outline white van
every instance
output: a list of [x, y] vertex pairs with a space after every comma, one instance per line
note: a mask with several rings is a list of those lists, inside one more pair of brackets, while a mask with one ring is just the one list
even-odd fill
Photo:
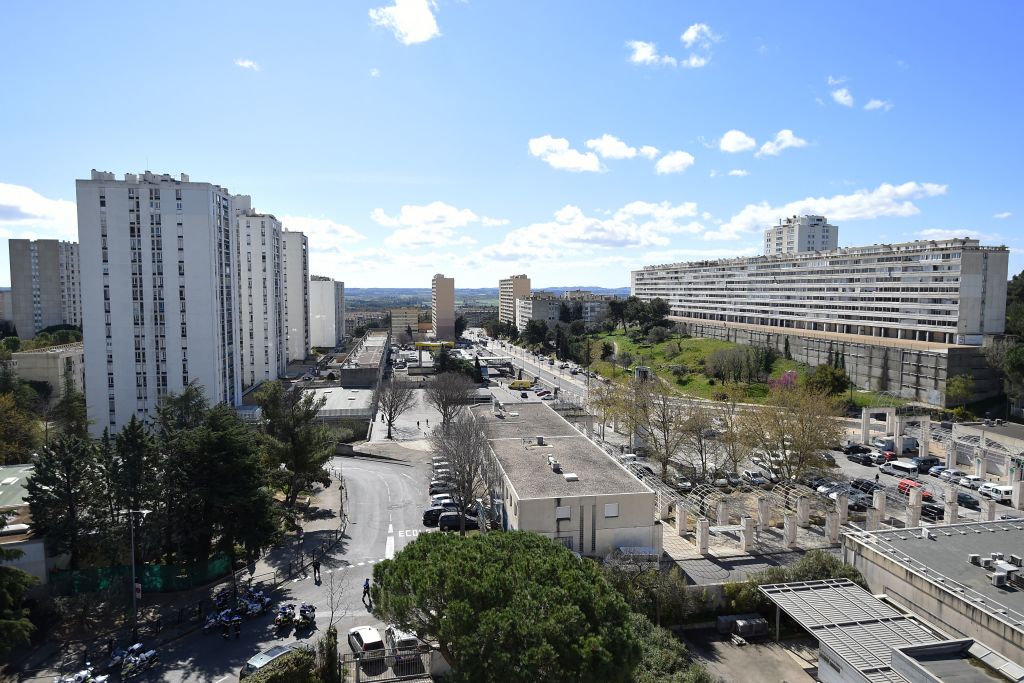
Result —
[[1009, 485], [983, 484], [978, 490], [979, 495], [984, 496], [1001, 503], [1009, 503], [1012, 498], [1012, 493], [1013, 487]]
[[901, 460], [897, 460], [884, 463], [878, 466], [880, 471], [887, 474], [899, 477], [917, 480], [919, 472], [917, 466], [912, 462]]

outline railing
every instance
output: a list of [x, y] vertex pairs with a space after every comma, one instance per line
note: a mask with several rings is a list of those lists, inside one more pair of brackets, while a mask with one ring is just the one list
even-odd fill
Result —
[[396, 681], [431, 681], [431, 650], [425, 646], [414, 649], [389, 649], [375, 650], [357, 654], [345, 654], [340, 658], [339, 665], [343, 680], [353, 680], [357, 683], [368, 682], [382, 683]]

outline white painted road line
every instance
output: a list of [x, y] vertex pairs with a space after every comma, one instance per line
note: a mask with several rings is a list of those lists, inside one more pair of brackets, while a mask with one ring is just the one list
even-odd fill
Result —
[[391, 528], [389, 526], [389, 534], [387, 538], [385, 552], [385, 559], [393, 559], [395, 552], [395, 537], [392, 532]]

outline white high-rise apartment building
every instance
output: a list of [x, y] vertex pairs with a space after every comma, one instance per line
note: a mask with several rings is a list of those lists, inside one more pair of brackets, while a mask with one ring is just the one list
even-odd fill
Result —
[[10, 239], [9, 244], [11, 279], [11, 310], [10, 315], [20, 337], [30, 339], [40, 330], [55, 325], [81, 325], [81, 311], [79, 257], [79, 247], [78, 243], [48, 239], [32, 240], [24, 239]]
[[243, 389], [263, 381], [276, 379], [285, 373], [288, 361], [284, 317], [284, 303], [281, 256], [282, 252], [282, 226], [275, 216], [254, 211], [250, 196], [238, 195], [234, 197], [236, 233], [235, 244], [237, 255], [238, 314], [239, 346], [241, 365], [241, 381]]
[[93, 171], [90, 179], [76, 180], [85, 352], [86, 397], [91, 431], [98, 436], [105, 428], [118, 429], [134, 415], [142, 419], [153, 416], [159, 400], [168, 393], [180, 393], [190, 381], [200, 384], [209, 400], [236, 406], [242, 393], [238, 340], [237, 261], [234, 201], [228, 190], [216, 185], [147, 172], [117, 180], [112, 173]]
[[831, 251], [838, 247], [838, 227], [829, 224], [824, 216], [814, 215], [790, 216], [780, 220], [779, 225], [767, 228], [764, 234], [764, 253], [768, 255], [814, 251]]
[[335, 348], [340, 344], [345, 335], [345, 318], [344, 283], [326, 277], [313, 275], [309, 283], [309, 326], [311, 347]]
[[529, 277], [523, 273], [499, 280], [499, 322], [516, 325], [517, 299], [529, 296], [531, 292], [531, 282]]
[[309, 305], [309, 274], [307, 237], [302, 233], [284, 230], [282, 234], [282, 271], [284, 298], [284, 310], [287, 344], [288, 362], [304, 360], [310, 350]]
[[454, 292], [454, 278], [448, 278], [441, 274], [436, 274], [432, 279], [432, 324], [435, 340], [455, 341], [454, 323], [455, 319], [454, 308], [455, 297]]

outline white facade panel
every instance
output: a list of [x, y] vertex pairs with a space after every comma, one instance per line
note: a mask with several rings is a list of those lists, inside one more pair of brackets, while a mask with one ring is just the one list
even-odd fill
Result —
[[305, 360], [310, 348], [309, 313], [309, 275], [307, 239], [303, 233], [285, 230], [282, 234], [282, 266], [284, 289], [284, 309], [287, 343], [288, 362]]
[[315, 277], [309, 282], [309, 320], [311, 347], [334, 348], [340, 344], [345, 334], [344, 325], [344, 283]]

